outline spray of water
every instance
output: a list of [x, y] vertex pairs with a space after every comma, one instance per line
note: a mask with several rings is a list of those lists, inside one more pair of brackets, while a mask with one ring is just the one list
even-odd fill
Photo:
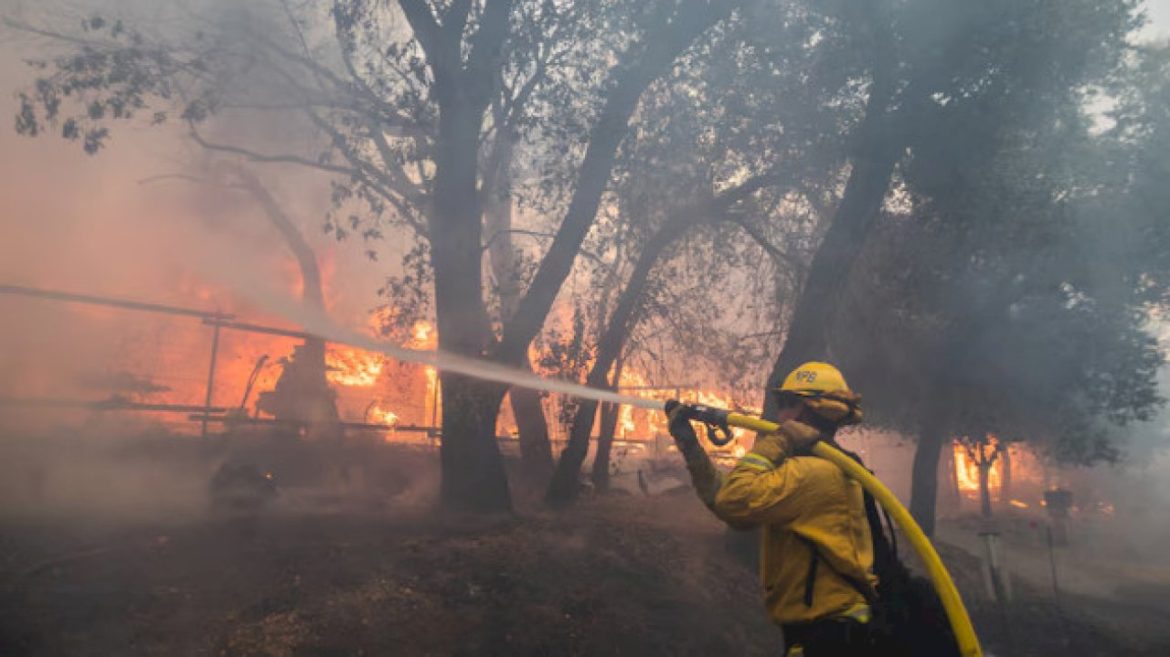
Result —
[[264, 294], [254, 286], [243, 288], [232, 285], [239, 293], [285, 319], [302, 326], [305, 331], [331, 342], [343, 344], [382, 354], [397, 360], [428, 365], [443, 371], [524, 388], [547, 391], [582, 398], [661, 411], [664, 402], [658, 400], [621, 394], [568, 381], [544, 378], [520, 369], [440, 351], [410, 349], [382, 342], [340, 325], [325, 313], [313, 310], [293, 301], [282, 294]]
[[378, 352], [397, 360], [430, 365], [439, 370], [519, 387], [558, 393], [576, 397], [661, 411], [663, 401], [621, 394], [591, 387], [568, 381], [543, 378], [533, 373], [488, 362], [439, 351], [413, 350], [392, 345], [372, 339], [354, 331], [343, 328], [325, 318], [320, 322], [302, 322], [307, 331], [332, 342], [345, 344], [369, 351]]

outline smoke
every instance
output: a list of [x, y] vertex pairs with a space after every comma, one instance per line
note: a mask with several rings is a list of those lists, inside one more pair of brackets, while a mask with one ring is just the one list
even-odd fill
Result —
[[5, 437], [0, 460], [0, 499], [4, 500], [2, 515], [8, 518], [84, 517], [90, 520], [117, 518], [124, 520], [198, 517], [208, 509], [207, 482], [218, 463], [216, 457], [202, 452], [200, 445], [184, 441], [167, 440], [165, 446], [147, 439], [118, 437], [121, 432], [90, 426], [81, 432], [46, 432], [20, 437], [10, 433]]
[[651, 410], [662, 409], [660, 401], [593, 388], [569, 381], [543, 378], [532, 373], [486, 361], [435, 350], [415, 350], [376, 340], [361, 332], [345, 327], [327, 314], [313, 310], [292, 299], [285, 292], [263, 283], [263, 279], [253, 278], [239, 268], [235, 259], [211, 258], [199, 263], [205, 276], [266, 311], [331, 342], [344, 344], [383, 354], [396, 360], [430, 366], [443, 371], [514, 386], [557, 393], [592, 400], [633, 406]]

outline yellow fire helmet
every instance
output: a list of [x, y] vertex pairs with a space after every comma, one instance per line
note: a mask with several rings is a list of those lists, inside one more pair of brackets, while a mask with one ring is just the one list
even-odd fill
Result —
[[814, 412], [832, 422], [843, 425], [860, 423], [862, 419], [860, 396], [851, 391], [842, 374], [836, 367], [824, 362], [811, 361], [801, 365], [791, 372], [776, 391], [781, 397], [798, 396]]

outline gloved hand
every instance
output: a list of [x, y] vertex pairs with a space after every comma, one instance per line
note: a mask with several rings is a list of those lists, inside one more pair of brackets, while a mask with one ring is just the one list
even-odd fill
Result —
[[680, 452], [686, 457], [701, 449], [697, 435], [691, 423], [684, 414], [682, 405], [674, 406], [667, 414], [669, 421], [668, 428]]
[[808, 454], [815, 443], [822, 439], [823, 435], [819, 430], [809, 425], [793, 420], [784, 423], [776, 433], [758, 436], [751, 451], [777, 464], [789, 456]]

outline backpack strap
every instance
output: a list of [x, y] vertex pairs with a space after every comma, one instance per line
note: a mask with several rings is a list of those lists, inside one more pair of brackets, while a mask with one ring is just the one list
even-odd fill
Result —
[[[897, 546], [893, 523], [885, 509], [879, 507], [872, 495], [863, 491], [863, 499], [874, 552], [874, 569], [897, 561]], [[810, 555], [804, 590], [804, 603], [807, 608], [812, 606], [815, 594], [815, 582], [820, 561], [824, 560], [814, 542], [797, 533], [797, 537], [809, 547]], [[877, 603], [877, 592], [869, 582], [863, 582], [852, 576], [846, 575], [834, 569], [834, 572], [865, 598], [868, 604], [873, 605]], [[842, 450], [849, 456], [864, 467], [864, 463], [859, 456], [846, 450]], [[882, 520], [883, 514], [890, 533], [889, 538], [883, 529]]]
[[[893, 523], [887, 511], [883, 508], [879, 507], [874, 497], [868, 491], [863, 491], [863, 498], [874, 554], [874, 566], [875, 570], [898, 560], [897, 541]], [[846, 450], [841, 450], [864, 468], [865, 464], [857, 454]], [[884, 515], [885, 524], [889, 529], [889, 535], [884, 531], [882, 519]]]
[[[817, 547], [812, 541], [805, 537], [798, 535], [796, 536], [810, 548], [810, 562], [806, 577], [804, 593], [804, 602], [807, 607], [811, 607], [814, 601], [815, 583], [819, 562], [823, 560]], [[833, 572], [843, 579], [863, 597], [869, 605], [873, 605], [877, 599], [876, 591], [866, 582], [862, 582], [856, 578], [833, 569]]]
[[809, 566], [807, 572], [804, 591], [804, 603], [806, 607], [812, 607], [814, 596], [815, 581], [820, 560], [819, 552], [812, 541], [802, 536], [797, 536], [809, 547], [810, 553]]

